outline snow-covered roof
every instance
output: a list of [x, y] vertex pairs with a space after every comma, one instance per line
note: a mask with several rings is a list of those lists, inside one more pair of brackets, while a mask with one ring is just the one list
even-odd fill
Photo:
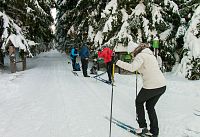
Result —
[[[4, 13], [0, 12], [0, 17], [4, 18], [3, 19], [3, 32], [1, 37], [4, 41], [2, 45], [1, 49], [5, 50], [5, 48], [10, 40], [14, 46], [20, 48], [20, 49], [24, 49], [25, 51], [29, 50], [28, 47], [28, 43], [23, 34], [20, 27], [16, 24], [14, 22], [11, 18]], [[10, 33], [9, 29], [9, 27], [12, 31]]]
[[7, 45], [10, 40], [14, 46], [18, 48], [26, 50], [26, 46], [24, 46], [29, 44], [25, 41], [23, 39], [20, 35], [11, 34], [8, 38], [5, 45]]
[[126, 52], [130, 53], [134, 51], [137, 46], [138, 48], [138, 44], [132, 41], [129, 41], [128, 46], [124, 46], [122, 43], [118, 43], [114, 48], [114, 50], [116, 53], [119, 52], [117, 53], [122, 52]]
[[123, 52], [127, 52], [127, 47], [123, 46], [122, 43], [118, 43], [114, 48], [114, 50], [116, 53]]

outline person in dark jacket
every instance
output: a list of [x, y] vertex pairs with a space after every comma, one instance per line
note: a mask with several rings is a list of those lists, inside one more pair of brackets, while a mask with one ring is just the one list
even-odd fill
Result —
[[72, 65], [73, 71], [76, 71], [75, 65], [76, 63], [76, 59], [78, 55], [78, 48], [76, 47], [77, 48], [73, 47], [71, 50], [70, 57], [72, 61]]
[[90, 53], [88, 48], [87, 43], [84, 43], [80, 51], [79, 55], [81, 59], [82, 69], [84, 78], [85, 77], [91, 77], [89, 76], [88, 76], [87, 72], [88, 64], [89, 55]]

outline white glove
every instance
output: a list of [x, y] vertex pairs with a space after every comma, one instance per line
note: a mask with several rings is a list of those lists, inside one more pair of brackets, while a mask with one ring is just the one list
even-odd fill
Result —
[[120, 60], [119, 59], [116, 63], [117, 66], [121, 66], [120, 65], [122, 61]]

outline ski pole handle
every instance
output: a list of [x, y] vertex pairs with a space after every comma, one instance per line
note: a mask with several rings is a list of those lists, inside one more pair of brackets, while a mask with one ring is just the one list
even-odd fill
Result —
[[114, 80], [115, 68], [115, 64], [113, 62], [112, 71], [112, 78], [114, 82]]

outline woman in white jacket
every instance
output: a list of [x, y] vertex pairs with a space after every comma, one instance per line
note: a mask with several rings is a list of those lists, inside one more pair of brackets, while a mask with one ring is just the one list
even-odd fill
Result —
[[[140, 128], [136, 131], [138, 134], [151, 134], [153, 137], [157, 137], [159, 133], [158, 122], [158, 121], [156, 113], [155, 108], [154, 108], [161, 95], [165, 92], [166, 88], [166, 81], [158, 65], [158, 63], [156, 57], [154, 56], [152, 51], [148, 48], [148, 44], [142, 43], [133, 51], [134, 60], [131, 64], [124, 62], [120, 60], [117, 61], [116, 65], [122, 68], [131, 72], [137, 71], [141, 74], [143, 81], [143, 86], [140, 91], [136, 98], [136, 104], [137, 120]], [[149, 117], [150, 123], [150, 133], [149, 132], [147, 128], [147, 124], [145, 118], [144, 104], [146, 101], [146, 109]]]

